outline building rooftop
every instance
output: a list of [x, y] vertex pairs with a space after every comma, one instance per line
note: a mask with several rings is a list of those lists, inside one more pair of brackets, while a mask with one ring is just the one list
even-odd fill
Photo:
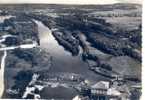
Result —
[[109, 87], [109, 82], [105, 81], [101, 81], [91, 86], [91, 88], [96, 89], [108, 89]]

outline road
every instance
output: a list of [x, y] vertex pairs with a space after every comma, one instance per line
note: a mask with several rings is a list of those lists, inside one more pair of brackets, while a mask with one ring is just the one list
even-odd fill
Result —
[[[1, 99], [4, 91], [5, 84], [4, 86], [4, 76], [5, 66], [7, 54], [7, 50], [13, 50], [18, 48], [23, 49], [29, 49], [33, 48], [37, 46], [37, 44], [38, 43], [34, 42], [31, 44], [24, 44], [19, 46], [15, 46], [7, 47], [0, 48], [0, 51], [3, 51], [4, 52], [4, 56], [3, 54], [1, 61], [0, 74], [0, 97]], [[4, 41], [6, 39], [4, 38], [0, 40], [0, 41]]]
[[4, 54], [1, 61], [0, 75], [0, 97], [2, 97], [4, 89], [4, 76], [5, 64], [5, 60], [7, 55], [7, 51], [5, 49]]

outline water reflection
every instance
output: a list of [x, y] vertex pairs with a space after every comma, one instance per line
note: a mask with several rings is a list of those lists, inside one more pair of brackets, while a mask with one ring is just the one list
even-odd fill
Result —
[[35, 21], [38, 25], [39, 34], [40, 42], [40, 46], [43, 50], [44, 49], [50, 53], [51, 56], [52, 54], [53, 59], [52, 66], [49, 71], [50, 73], [59, 72], [68, 72], [73, 73], [80, 74], [84, 76], [91, 81], [96, 81], [100, 79], [104, 80], [103, 79], [103, 77], [102, 77], [98, 75], [97, 75], [88, 69], [88, 66], [86, 62], [82, 61], [81, 56], [82, 55], [74, 56], [73, 56], [60, 45], [58, 43], [55, 39], [51, 33], [50, 29], [49, 29], [40, 22], [39, 21]]
[[59, 56], [63, 55], [67, 55], [67, 56], [71, 55], [69, 52], [65, 51], [63, 47], [59, 45], [51, 33], [51, 30], [45, 26], [40, 22], [35, 20], [35, 21], [38, 25], [39, 36], [40, 40], [40, 46], [41, 48], [46, 50], [47, 51], [51, 52], [52, 55], [58, 55], [56, 56], [60, 55]]

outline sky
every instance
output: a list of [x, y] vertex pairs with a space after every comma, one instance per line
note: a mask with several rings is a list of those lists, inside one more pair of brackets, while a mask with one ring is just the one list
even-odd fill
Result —
[[0, 0], [0, 4], [5, 3], [41, 3], [56, 4], [105, 4], [120, 3], [137, 3], [141, 4], [142, 2], [142, 0]]

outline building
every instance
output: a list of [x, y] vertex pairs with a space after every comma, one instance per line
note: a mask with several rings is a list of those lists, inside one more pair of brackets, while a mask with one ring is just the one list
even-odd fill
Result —
[[71, 100], [89, 100], [89, 98], [88, 97], [84, 97], [79, 95], [77, 95]]
[[101, 81], [95, 84], [96, 85], [91, 86], [91, 98], [95, 100], [109, 100], [109, 96], [107, 95], [107, 91], [109, 88], [109, 82], [103, 81]]
[[107, 91], [107, 95], [109, 95], [109, 100], [120, 100], [121, 93], [117, 90], [114, 88], [109, 88]]

